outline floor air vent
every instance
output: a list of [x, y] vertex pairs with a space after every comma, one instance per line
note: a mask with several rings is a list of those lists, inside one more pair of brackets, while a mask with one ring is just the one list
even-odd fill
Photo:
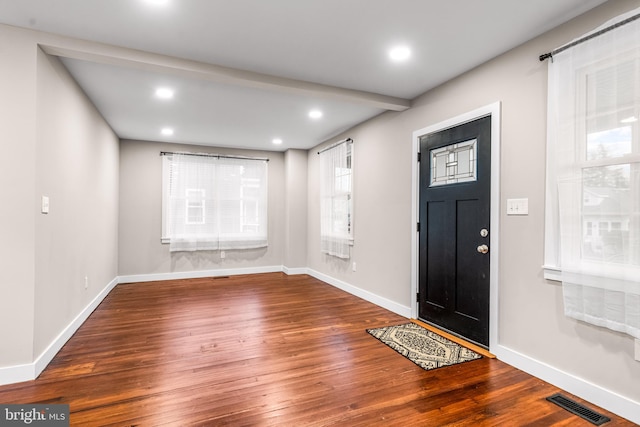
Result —
[[610, 418], [595, 412], [584, 406], [558, 393], [546, 398], [549, 401], [554, 403], [568, 411], [596, 425], [601, 425], [610, 421]]

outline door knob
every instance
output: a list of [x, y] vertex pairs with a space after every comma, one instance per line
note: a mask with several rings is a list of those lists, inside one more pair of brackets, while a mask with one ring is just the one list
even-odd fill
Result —
[[487, 245], [485, 244], [478, 246], [477, 249], [478, 252], [484, 254], [488, 253], [489, 249]]

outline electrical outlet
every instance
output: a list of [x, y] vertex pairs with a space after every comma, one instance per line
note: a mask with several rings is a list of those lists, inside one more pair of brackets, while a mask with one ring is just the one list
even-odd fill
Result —
[[44, 214], [48, 214], [49, 212], [50, 206], [49, 197], [47, 196], [42, 196], [41, 201], [41, 213]]
[[355, 272], [356, 272], [356, 262], [353, 262], [352, 265], [352, 271]]
[[636, 361], [640, 361], [640, 339], [635, 339], [634, 341], [634, 345], [635, 349], [634, 356]]
[[221, 251], [220, 253], [220, 257], [221, 259], [225, 259], [226, 257], [226, 253], [225, 251]]
[[88, 289], [89, 285], [89, 280], [88, 276], [85, 276], [84, 285], [85, 290]]

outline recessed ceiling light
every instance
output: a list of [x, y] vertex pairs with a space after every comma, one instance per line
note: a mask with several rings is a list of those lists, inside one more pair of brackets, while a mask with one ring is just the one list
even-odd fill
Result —
[[169, 0], [145, 0], [146, 3], [157, 6], [164, 6], [168, 4], [169, 2]]
[[638, 119], [638, 118], [634, 116], [630, 116], [630, 117], [623, 119], [619, 122], [626, 124], [629, 123], [633, 123], [639, 120]]
[[399, 62], [407, 60], [411, 55], [411, 50], [406, 46], [397, 46], [389, 51], [389, 55], [390, 59], [396, 62]]
[[172, 128], [163, 128], [161, 131], [162, 135], [166, 136], [170, 136], [174, 134], [174, 129]]
[[158, 88], [155, 93], [155, 94], [158, 98], [165, 99], [169, 99], [173, 98], [174, 94], [173, 90], [169, 88], [164, 87], [162, 88]]
[[313, 110], [309, 112], [309, 117], [313, 119], [318, 119], [322, 117], [323, 115], [322, 111], [318, 110]]
[[283, 140], [279, 138], [274, 138], [272, 141], [273, 144], [277, 145], [281, 145], [283, 142]]

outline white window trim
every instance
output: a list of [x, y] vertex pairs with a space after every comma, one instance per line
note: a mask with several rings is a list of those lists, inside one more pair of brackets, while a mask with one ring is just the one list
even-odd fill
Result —
[[162, 184], [162, 197], [161, 204], [162, 202], [161, 223], [162, 228], [161, 231], [161, 244], [170, 244], [170, 239], [168, 235], [168, 224], [167, 220], [168, 216], [168, 210], [169, 204], [167, 195], [169, 191], [169, 181], [168, 177], [170, 172], [170, 166], [168, 156], [162, 156], [162, 178], [161, 176]]
[[[186, 223], [190, 225], [199, 225], [205, 223], [206, 214], [206, 210], [205, 189], [186, 189], [185, 201], [187, 213], [186, 218]], [[190, 221], [188, 213], [190, 209], [201, 209], [201, 221]], [[200, 206], [194, 206], [190, 204], [191, 196], [190, 198], [189, 193], [200, 193]]]
[[[349, 148], [350, 166], [350, 179], [351, 187], [349, 192], [335, 193], [332, 195], [335, 197], [339, 195], [348, 195], [349, 209], [350, 216], [349, 233], [346, 235], [334, 233], [327, 233], [323, 234], [321, 229], [320, 237], [322, 242], [323, 237], [329, 239], [333, 239], [346, 242], [349, 247], [353, 247], [355, 240], [355, 224], [354, 185], [355, 187], [354, 162], [355, 157], [354, 154], [354, 143], [352, 139], [347, 139], [330, 147], [326, 150], [334, 148], [341, 144], [346, 144]], [[320, 208], [322, 211], [322, 195], [321, 193]], [[327, 252], [321, 251], [331, 256], [338, 256]]]
[[[171, 244], [171, 239], [168, 232], [169, 225], [167, 220], [170, 206], [168, 197], [170, 184], [169, 180], [171, 153], [161, 153], [162, 163], [162, 175], [161, 179], [162, 183], [161, 210], [161, 244]], [[229, 240], [236, 242], [252, 242], [255, 236], [248, 236], [240, 234], [228, 233], [221, 233]], [[268, 159], [259, 159], [239, 156], [234, 158], [262, 161], [268, 161]], [[266, 200], [267, 205], [264, 207], [267, 211], [267, 227], [268, 225], [268, 217], [269, 213], [268, 204], [268, 194]], [[268, 192], [268, 171], [265, 179], [264, 184]], [[219, 250], [227, 250], [226, 246], [223, 242]], [[247, 248], [255, 248], [256, 246], [248, 244]], [[236, 249], [243, 249], [241, 246]]]
[[[586, 158], [587, 125], [586, 120], [587, 115], [586, 108], [586, 82], [588, 76], [615, 64], [615, 58], [606, 58], [596, 63], [588, 65], [578, 72], [580, 89], [575, 91], [579, 99], [575, 105], [582, 110], [576, 112], [576, 127], [575, 132], [579, 134], [573, 136], [578, 145], [575, 150], [581, 157], [576, 159], [575, 167], [581, 169], [597, 167], [631, 164], [640, 162], [640, 151], [618, 157], [609, 157], [590, 160]], [[549, 209], [550, 204], [548, 200], [558, 198], [558, 193], [555, 187], [556, 178], [555, 171], [547, 167], [547, 176], [545, 220], [544, 263], [542, 267], [544, 278], [551, 281], [562, 282], [562, 267], [560, 261], [559, 212]], [[603, 272], [609, 277], [615, 277], [616, 266], [606, 266], [600, 262], [581, 259], [581, 266], [586, 271]], [[552, 151], [547, 146], [547, 157], [546, 164], [551, 165], [554, 158]], [[576, 197], [584, 198], [582, 190]], [[639, 136], [636, 134], [634, 143], [638, 143]], [[579, 189], [584, 190], [582, 184]]]

